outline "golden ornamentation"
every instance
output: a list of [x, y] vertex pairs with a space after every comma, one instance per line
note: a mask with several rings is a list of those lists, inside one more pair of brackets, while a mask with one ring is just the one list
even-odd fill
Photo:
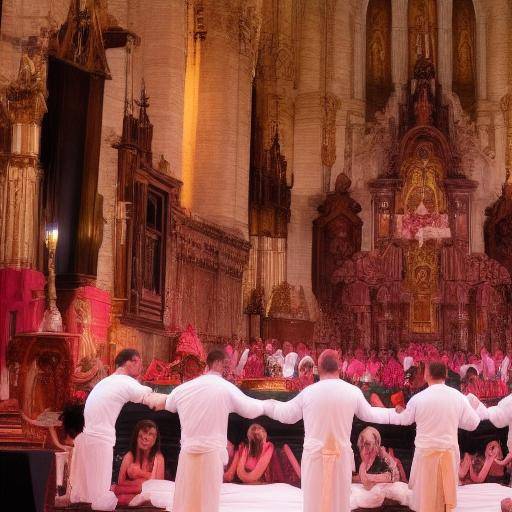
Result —
[[286, 281], [278, 286], [276, 286], [272, 292], [267, 309], [267, 316], [274, 318], [288, 318], [293, 319], [310, 320], [309, 313], [304, 291], [303, 286], [296, 287], [291, 285]]
[[80, 337], [79, 346], [78, 361], [86, 360], [91, 361], [95, 358], [97, 353], [95, 344], [91, 329], [92, 318], [91, 311], [91, 307], [89, 302], [87, 299], [77, 298], [74, 303], [74, 309], [78, 319], [82, 326], [82, 333]]
[[418, 145], [413, 156], [404, 162], [401, 168], [401, 174], [406, 180], [397, 206], [399, 211], [406, 213], [414, 212], [422, 200], [430, 213], [446, 213], [446, 199], [442, 189], [442, 181], [444, 178], [444, 173], [441, 159], [435, 154], [433, 145], [429, 141]]
[[241, 383], [240, 388], [255, 391], [277, 391], [283, 392], [290, 391], [289, 385], [286, 384], [290, 381], [284, 378], [275, 377], [273, 378], [260, 378], [244, 379]]
[[[438, 291], [439, 273], [439, 248], [436, 240], [428, 240], [420, 247], [416, 241], [410, 243], [405, 251], [406, 265], [406, 283], [408, 288], [412, 293], [412, 299], [410, 305], [410, 328], [413, 333], [432, 333], [437, 332], [437, 307], [433, 300]], [[428, 142], [419, 143], [413, 156], [404, 162], [401, 169], [401, 173], [405, 180], [398, 206], [404, 213], [414, 213], [420, 204], [424, 204], [429, 213], [444, 213], [446, 209], [446, 199], [442, 186], [444, 172], [441, 160], [435, 155], [432, 143]]]

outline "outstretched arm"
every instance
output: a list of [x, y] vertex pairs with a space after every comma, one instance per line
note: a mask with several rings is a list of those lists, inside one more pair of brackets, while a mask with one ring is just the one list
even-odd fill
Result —
[[265, 414], [271, 418], [276, 420], [282, 423], [291, 424], [298, 422], [302, 417], [302, 393], [300, 393], [291, 400], [286, 402], [282, 402], [275, 400], [265, 400]]
[[387, 409], [389, 413], [389, 423], [395, 425], [400, 425], [404, 426], [413, 424], [415, 421], [415, 396], [408, 401], [406, 408], [399, 412], [394, 409]]
[[231, 399], [232, 411], [243, 417], [251, 419], [264, 415], [264, 410], [263, 401], [252, 398], [247, 396], [234, 385], [229, 385]]
[[167, 394], [157, 393], [154, 392], [144, 396], [141, 402], [143, 404], [156, 411], [164, 410], [166, 402], [168, 396]]
[[478, 426], [480, 422], [480, 417], [470, 404], [467, 398], [461, 394], [462, 407], [462, 411], [459, 420], [459, 427], [466, 430], [471, 431], [475, 430]]
[[374, 423], [389, 424], [389, 410], [385, 408], [379, 407], [373, 407], [369, 405], [361, 391], [359, 390], [357, 399], [356, 416], [363, 421]]

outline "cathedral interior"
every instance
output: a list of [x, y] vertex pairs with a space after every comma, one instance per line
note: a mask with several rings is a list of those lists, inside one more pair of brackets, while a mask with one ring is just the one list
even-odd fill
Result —
[[[136, 348], [154, 382], [169, 386], [205, 362], [180, 352], [180, 340], [187, 336], [206, 347], [217, 345], [238, 349], [253, 340], [271, 340], [278, 349], [284, 342], [300, 343], [313, 353], [330, 346], [341, 352], [399, 350], [412, 344], [434, 346], [440, 351], [480, 354], [481, 347], [507, 352], [512, 334], [512, 3], [507, 0], [0, 0], [0, 447], [48, 447], [59, 433], [43, 425], [44, 412], [61, 411], [69, 399], [87, 391], [113, 368], [114, 355], [124, 348]], [[279, 379], [253, 384], [266, 392], [289, 390]], [[174, 434], [165, 442], [178, 446]]]

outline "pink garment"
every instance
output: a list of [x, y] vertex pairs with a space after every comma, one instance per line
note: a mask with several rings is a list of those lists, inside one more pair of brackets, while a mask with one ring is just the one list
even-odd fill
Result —
[[353, 380], [359, 378], [365, 374], [366, 368], [365, 364], [357, 359], [353, 359], [348, 366], [346, 373], [347, 377]]
[[383, 366], [381, 374], [381, 381], [384, 386], [390, 388], [399, 388], [403, 387], [404, 383], [404, 372], [403, 368], [397, 360], [393, 358], [390, 358], [387, 363]]
[[376, 380], [382, 367], [382, 363], [379, 361], [369, 361], [367, 364], [367, 370], [371, 375], [374, 380]]
[[494, 360], [487, 354], [482, 355], [482, 371], [484, 379], [491, 380], [489, 379], [494, 379], [496, 374], [496, 368]]
[[183, 357], [188, 355], [192, 355], [196, 357], [201, 361], [206, 361], [206, 354], [203, 346], [193, 326], [189, 324], [186, 329], [181, 335], [178, 342], [176, 351], [176, 355]]
[[[260, 482], [268, 484], [275, 483], [285, 483], [296, 486], [300, 486], [300, 481], [283, 449], [274, 447], [274, 451], [270, 463], [260, 479]], [[245, 466], [246, 471], [250, 471], [254, 470], [258, 462], [259, 458], [252, 457], [248, 456]], [[268, 449], [268, 445], [274, 445], [268, 441], [264, 450]]]
[[265, 368], [263, 358], [261, 355], [255, 354], [251, 354], [248, 359], [245, 365], [244, 370], [244, 378], [260, 378], [264, 377], [264, 372]]

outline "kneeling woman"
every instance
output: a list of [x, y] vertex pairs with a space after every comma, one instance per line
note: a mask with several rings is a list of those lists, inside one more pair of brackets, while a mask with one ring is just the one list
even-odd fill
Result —
[[127, 505], [136, 495], [140, 493], [144, 482], [151, 479], [164, 479], [165, 467], [164, 457], [160, 451], [160, 440], [157, 426], [152, 420], [141, 420], [136, 425], [133, 432], [129, 450], [123, 458], [118, 478], [118, 482], [112, 489], [118, 498], [119, 505]]
[[241, 444], [239, 448], [239, 458], [237, 468], [237, 474], [238, 478], [242, 483], [251, 484], [286, 483], [294, 485], [300, 485], [300, 466], [289, 446], [286, 443], [281, 450], [277, 448], [267, 439], [267, 433], [264, 427], [255, 423], [249, 427], [247, 434], [247, 444]]

